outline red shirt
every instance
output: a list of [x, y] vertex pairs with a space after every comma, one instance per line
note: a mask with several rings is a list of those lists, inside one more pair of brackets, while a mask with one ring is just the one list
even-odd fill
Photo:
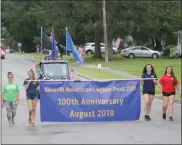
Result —
[[160, 80], [161, 81], [159, 81], [162, 86], [162, 91], [167, 93], [171, 93], [176, 91], [176, 84], [177, 86], [178, 82], [177, 78], [174, 85], [174, 80], [172, 76], [164, 75], [163, 75]]

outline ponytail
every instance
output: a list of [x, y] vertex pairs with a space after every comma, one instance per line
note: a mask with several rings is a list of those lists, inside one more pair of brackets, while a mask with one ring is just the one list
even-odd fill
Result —
[[30, 71], [31, 72], [33, 76], [33, 80], [36, 80], [35, 74], [33, 70], [31, 68]]

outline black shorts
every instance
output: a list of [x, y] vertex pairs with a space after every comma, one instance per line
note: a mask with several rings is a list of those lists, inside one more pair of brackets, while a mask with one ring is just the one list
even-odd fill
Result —
[[155, 95], [155, 92], [144, 92], [143, 90], [143, 96], [144, 94]]
[[177, 94], [174, 92], [170, 93], [162, 92], [163, 96], [169, 97], [169, 96]]

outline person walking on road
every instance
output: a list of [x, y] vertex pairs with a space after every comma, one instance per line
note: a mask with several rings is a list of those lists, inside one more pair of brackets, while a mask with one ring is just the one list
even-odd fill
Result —
[[82, 45], [80, 45], [78, 50], [81, 57], [83, 64], [85, 61], [85, 47]]
[[13, 81], [14, 77], [12, 72], [8, 72], [7, 78], [8, 76], [8, 83], [7, 81], [4, 85], [3, 83], [2, 90], [2, 104], [6, 103], [5, 104], [7, 112], [7, 118], [9, 123], [9, 127], [13, 126], [15, 123], [15, 119], [17, 107], [17, 105], [19, 101], [19, 85], [15, 82]]
[[144, 106], [144, 110], [145, 114], [144, 119], [147, 121], [151, 121], [150, 114], [151, 110], [151, 106], [154, 98], [155, 92], [155, 85], [156, 85], [158, 81], [157, 80], [157, 76], [156, 76], [154, 68], [151, 64], [148, 64], [144, 67], [143, 72], [141, 79], [141, 83], [143, 84], [143, 92]]
[[36, 109], [38, 97], [38, 88], [39, 84], [37, 80], [36, 82], [36, 79], [34, 71], [31, 68], [29, 72], [28, 70], [28, 77], [30, 78], [25, 79], [24, 83], [23, 84], [25, 87], [26, 92], [26, 96], [29, 112], [29, 117], [28, 121], [30, 125], [31, 123], [34, 127], [35, 123]]
[[166, 117], [166, 112], [168, 105], [169, 107], [169, 113], [170, 115], [169, 120], [172, 121], [173, 121], [174, 102], [176, 91], [177, 90], [180, 94], [181, 92], [181, 91], [178, 84], [178, 80], [175, 75], [172, 67], [170, 66], [168, 66], [165, 71], [163, 76], [160, 78], [160, 82], [161, 94], [163, 97], [163, 104], [162, 108], [163, 112], [162, 117], [165, 121]]

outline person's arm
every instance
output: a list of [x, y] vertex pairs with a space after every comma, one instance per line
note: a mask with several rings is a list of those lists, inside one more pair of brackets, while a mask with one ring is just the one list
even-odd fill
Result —
[[19, 90], [19, 86], [20, 85], [16, 84], [16, 93], [17, 91], [16, 100], [17, 105], [19, 102], [19, 97], [20, 95]]
[[181, 90], [179, 84], [176, 85], [176, 89], [180, 94], [181, 92]]
[[40, 89], [38, 80], [36, 83], [37, 87], [38, 92]]
[[144, 82], [143, 78], [145, 78], [145, 76], [146, 75], [142, 74], [141, 79], [141, 83], [143, 86]]
[[178, 92], [181, 93], [181, 91], [178, 80], [177, 81], [177, 77], [175, 81], [176, 86], [175, 87]]
[[25, 86], [25, 90], [27, 90], [29, 88], [30, 82], [31, 81], [25, 80], [23, 84]]
[[20, 94], [18, 90], [16, 98], [17, 102], [19, 102], [19, 98]]
[[1, 103], [3, 104], [4, 103], [5, 91], [5, 85], [2, 86], [2, 90]]
[[162, 76], [159, 81], [160, 89], [161, 96], [163, 96], [162, 93], [162, 89], [164, 82], [163, 76]]
[[153, 81], [156, 86], [159, 82], [156, 74], [154, 75], [155, 79]]

